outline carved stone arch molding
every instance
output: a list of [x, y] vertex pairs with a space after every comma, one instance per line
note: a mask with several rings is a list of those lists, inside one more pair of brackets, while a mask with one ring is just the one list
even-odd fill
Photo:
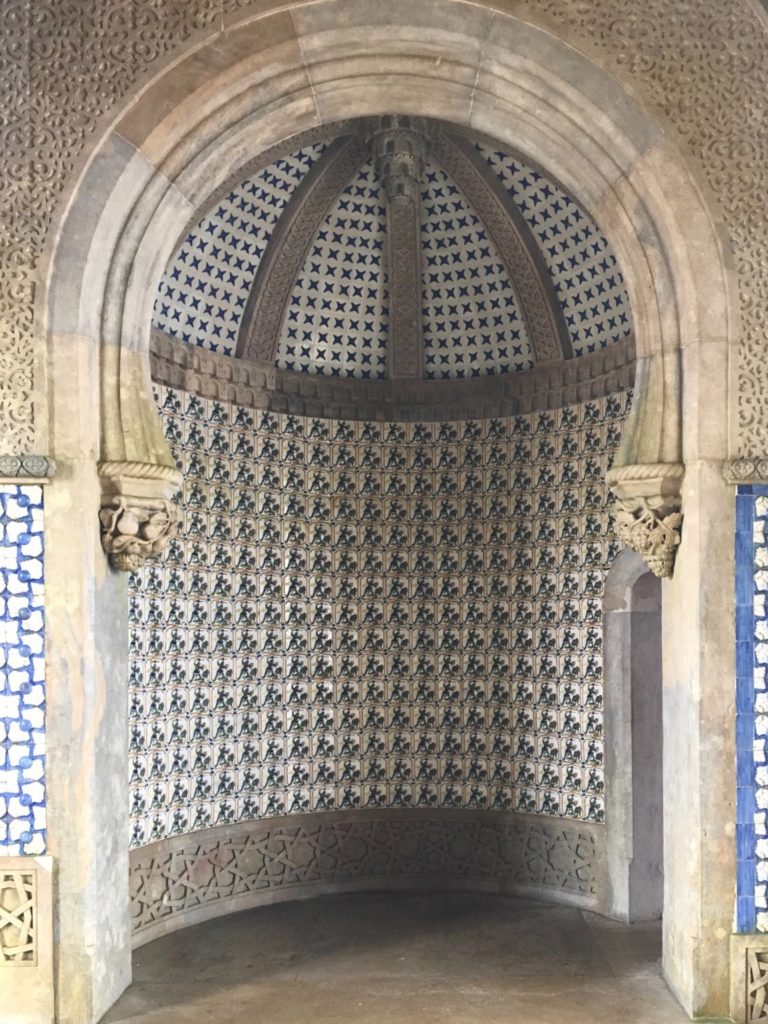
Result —
[[[320, 123], [396, 110], [462, 123], [501, 140], [545, 167], [574, 194], [613, 243], [625, 275], [637, 329], [638, 374], [634, 413], [610, 481], [630, 519], [622, 536], [647, 551], [657, 542], [657, 520], [665, 542], [679, 504], [683, 448], [681, 376], [684, 353], [693, 373], [700, 352], [707, 351], [710, 385], [721, 388], [718, 404], [726, 405], [727, 347], [733, 324], [727, 274], [713, 220], [694, 177], [655, 121], [595, 65], [546, 32], [520, 20], [453, 1], [441, 22], [424, 5], [388, 4], [385, 19], [367, 2], [329, 28], [339, 1], [307, 5], [233, 26], [226, 34], [216, 61], [206, 61], [201, 49], [156, 79], [102, 142], [77, 189], [54, 255], [47, 320], [56, 355], [56, 337], [89, 339], [101, 348], [99, 461], [105, 465], [108, 550], [152, 551], [162, 522], [173, 530], [173, 512], [168, 502], [178, 480], [152, 404], [148, 357], [152, 304], [163, 269], [187, 222], [253, 153]], [[376, 55], [408, 54], [404, 64], [382, 86]], [[721, 436], [708, 438], [712, 456], [726, 457], [724, 424]], [[627, 485], [622, 467], [643, 466]], [[127, 499], [139, 515], [120, 518]]]
[[[698, 762], [702, 715], [718, 737], [732, 732], [720, 706], [733, 640], [723, 633], [724, 614], [704, 597], [705, 564], [728, 578], [728, 496], [720, 471], [727, 449], [728, 352], [738, 326], [729, 263], [710, 200], [679, 148], [648, 109], [660, 101], [652, 89], [646, 108], [599, 65], [607, 37], [631, 64], [623, 33], [637, 35], [614, 4], [513, 3], [517, 17], [463, 0], [326, 0], [240, 14], [234, 6], [133, 100], [95, 150], [67, 203], [42, 295], [48, 342], [52, 452], [63, 471], [51, 490], [51, 579], [79, 579], [87, 610], [71, 624], [60, 608], [49, 634], [51, 657], [60, 674], [85, 658], [93, 679], [84, 705], [117, 717], [100, 719], [100, 775], [86, 795], [63, 790], [73, 776], [56, 738], [71, 737], [70, 706], [52, 711], [51, 842], [61, 857], [62, 898], [77, 891], [77, 922], [127, 876], [127, 849], [121, 850], [123, 794], [125, 721], [104, 690], [127, 676], [127, 657], [103, 646], [85, 654], [71, 643], [90, 629], [101, 646], [107, 631], [125, 630], [125, 612], [93, 551], [93, 507], [99, 499], [95, 465], [101, 466], [116, 537], [154, 545], [174, 513], [164, 505], [178, 478], [153, 405], [149, 367], [151, 308], [163, 270], [189, 221], [254, 154], [318, 124], [396, 112], [452, 122], [485, 133], [549, 170], [586, 210], [611, 242], [626, 279], [635, 324], [638, 373], [634, 411], [611, 478], [633, 517], [675, 514], [682, 491], [687, 519], [663, 625], [684, 653], [665, 664], [665, 686], [676, 687], [665, 728], [680, 729], [684, 753], [673, 750], [664, 772], [679, 773], [681, 784], [665, 793], [665, 817], [689, 840], [666, 874], [668, 891], [681, 895], [665, 912], [667, 975], [691, 1013], [719, 1015], [728, 981], [722, 950], [732, 913], [727, 880], [735, 876], [726, 801], [703, 784]], [[81, 949], [93, 949], [91, 920], [63, 935], [61, 974], [79, 975]], [[78, 889], [90, 848], [117, 850], [84, 897]], [[707, 752], [710, 771], [728, 780], [733, 753], [726, 740]], [[108, 940], [117, 948], [128, 929], [116, 902]], [[653, 40], [665, 29], [665, 2], [647, 12]], [[579, 44], [559, 12], [565, 8], [593, 41]], [[72, 537], [70, 502], [76, 502], [86, 537]], [[72, 980], [59, 999], [70, 1006], [79, 998]], [[98, 593], [82, 579], [84, 568], [97, 579]], [[122, 497], [128, 513], [125, 533], [119, 527]], [[84, 852], [65, 846], [75, 831]], [[123, 960], [114, 987], [124, 984], [127, 961]], [[97, 826], [110, 815], [108, 836]], [[676, 44], [665, 60], [679, 60]]]

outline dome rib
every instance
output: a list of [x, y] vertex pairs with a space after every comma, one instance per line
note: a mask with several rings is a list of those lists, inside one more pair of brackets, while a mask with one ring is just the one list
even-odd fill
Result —
[[236, 355], [261, 362], [275, 363], [281, 330], [294, 287], [320, 227], [349, 182], [368, 158], [367, 150], [361, 138], [355, 134], [334, 140], [297, 188], [286, 206], [259, 265], [248, 299], [239, 334]]
[[555, 362], [573, 355], [568, 329], [547, 269], [534, 235], [498, 180], [482, 159], [473, 145], [464, 139], [444, 133], [435, 133], [431, 140], [431, 152], [440, 165], [447, 171], [483, 224], [503, 263], [521, 306], [521, 312], [536, 363]]

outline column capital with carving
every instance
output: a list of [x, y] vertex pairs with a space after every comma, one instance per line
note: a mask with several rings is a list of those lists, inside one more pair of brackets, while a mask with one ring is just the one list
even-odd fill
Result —
[[663, 578], [672, 576], [677, 549], [681, 541], [680, 528], [683, 520], [680, 491], [685, 469], [681, 463], [629, 464], [608, 471], [607, 482], [618, 502], [614, 515], [614, 530], [617, 536], [626, 546], [640, 554], [653, 574]]
[[160, 554], [166, 547], [177, 531], [180, 519], [178, 510], [172, 499], [182, 482], [181, 473], [172, 467], [134, 462], [101, 462], [99, 468], [102, 494], [100, 516], [102, 547], [116, 570], [132, 572], [142, 567], [145, 561]]

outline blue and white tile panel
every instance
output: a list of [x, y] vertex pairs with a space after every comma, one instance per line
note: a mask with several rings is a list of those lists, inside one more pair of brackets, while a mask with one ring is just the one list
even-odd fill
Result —
[[293, 290], [282, 329], [276, 364], [281, 369], [340, 378], [377, 379], [386, 376], [388, 313], [387, 278], [384, 251], [386, 236], [385, 199], [371, 163], [365, 163], [340, 196], [318, 231], [307, 259]]
[[575, 355], [580, 356], [605, 347], [628, 336], [632, 329], [629, 301], [617, 260], [607, 240], [575, 201], [538, 172], [503, 152], [478, 145], [478, 149], [496, 173], [525, 219], [539, 244], [563, 309]]
[[768, 693], [766, 674], [768, 667], [768, 486], [744, 485], [738, 488], [736, 524], [736, 619], [737, 683], [736, 706], [737, 774], [737, 890], [736, 928], [738, 932], [768, 931], [768, 830], [766, 826], [766, 813], [768, 809], [768, 761], [766, 747], [768, 736]]
[[37, 855], [45, 853], [45, 732], [43, 573], [43, 507], [42, 488], [38, 485], [0, 485], [0, 856]]
[[315, 144], [277, 161], [233, 190], [190, 231], [169, 265], [161, 282], [155, 305], [153, 325], [173, 337], [215, 352], [233, 356], [249, 292], [262, 257], [279, 218], [296, 187], [324, 151], [324, 144]]
[[499, 419], [437, 423], [358, 423], [273, 414], [161, 387], [158, 395], [165, 431], [183, 473], [183, 528], [159, 561], [130, 576], [130, 765], [132, 846], [226, 822], [332, 808], [421, 806], [511, 809], [575, 819], [603, 821], [602, 594], [604, 575], [619, 549], [610, 527], [610, 497], [604, 482], [629, 404], [629, 395], [616, 395], [566, 408]]
[[447, 173], [434, 165], [427, 165], [423, 174], [422, 207], [423, 330], [426, 375], [428, 379], [473, 377], [524, 370], [533, 366], [533, 356], [512, 284], [501, 260], [481, 221]]

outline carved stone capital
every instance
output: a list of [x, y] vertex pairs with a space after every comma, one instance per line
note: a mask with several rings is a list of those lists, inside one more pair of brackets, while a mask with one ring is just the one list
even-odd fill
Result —
[[653, 574], [660, 577], [672, 577], [676, 552], [681, 540], [680, 531], [682, 521], [680, 489], [685, 470], [681, 463], [664, 464], [642, 464], [616, 467], [607, 473], [607, 481], [619, 504], [614, 514], [614, 530], [617, 536], [626, 546], [640, 554]]
[[180, 472], [170, 467], [137, 463], [108, 462], [99, 464], [99, 472], [102, 484], [102, 498], [100, 515], [102, 545], [114, 568], [120, 571], [132, 572], [141, 567], [145, 560], [161, 553], [175, 534], [179, 524], [179, 513], [171, 498], [182, 482]]

